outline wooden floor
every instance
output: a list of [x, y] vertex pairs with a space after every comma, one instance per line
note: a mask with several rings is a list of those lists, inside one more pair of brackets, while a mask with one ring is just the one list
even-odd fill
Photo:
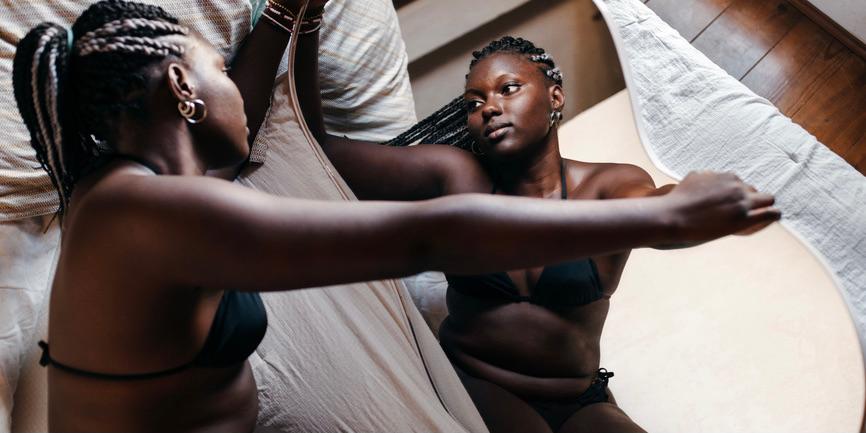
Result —
[[646, 4], [708, 57], [755, 92], [773, 102], [786, 115], [802, 126], [861, 172], [866, 175], [866, 62], [784, 0], [645, 0]]

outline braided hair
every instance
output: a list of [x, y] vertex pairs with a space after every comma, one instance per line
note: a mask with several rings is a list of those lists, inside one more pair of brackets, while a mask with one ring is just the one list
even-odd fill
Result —
[[[469, 133], [467, 122], [468, 111], [463, 96], [459, 96], [397, 137], [384, 144], [394, 146], [406, 146], [420, 141], [425, 143], [448, 144], [468, 150], [474, 151], [475, 144]], [[469, 67], [470, 71], [479, 61], [494, 54], [507, 53], [524, 56], [529, 60], [538, 64], [539, 69], [550, 82], [562, 86], [562, 74], [551, 57], [544, 49], [537, 47], [530, 41], [510, 36], [505, 36], [490, 43], [480, 50], [472, 52], [473, 58]]]
[[71, 30], [54, 23], [43, 23], [30, 30], [17, 46], [13, 68], [13, 87], [19, 111], [31, 135], [31, 143], [41, 166], [48, 174], [61, 199], [58, 212], [62, 215], [68, 204], [75, 183], [100, 156], [113, 151], [104, 139], [111, 135], [113, 126], [122, 114], [141, 114], [143, 107], [142, 97], [148, 81], [147, 67], [170, 56], [181, 57], [185, 51], [182, 46], [160, 39], [166, 36], [188, 34], [188, 28], [178, 25], [178, 20], [159, 7], [120, 0], [104, 0], [90, 6], [76, 21]]

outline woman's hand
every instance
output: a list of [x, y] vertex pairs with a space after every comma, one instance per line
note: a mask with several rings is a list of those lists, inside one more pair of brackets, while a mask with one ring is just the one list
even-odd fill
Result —
[[751, 234], [760, 230], [781, 218], [781, 212], [773, 207], [774, 201], [773, 195], [759, 192], [754, 188], [741, 181], [736, 175], [730, 173], [692, 172], [664, 198], [674, 201], [673, 223], [676, 238], [691, 244], [704, 242], [731, 234]]

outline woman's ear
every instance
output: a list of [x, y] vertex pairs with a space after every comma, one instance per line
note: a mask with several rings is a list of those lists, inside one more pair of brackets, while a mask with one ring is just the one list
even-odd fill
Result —
[[549, 87], [549, 93], [551, 104], [553, 111], [563, 111], [565, 104], [565, 99], [564, 92], [561, 86], [557, 84]]
[[195, 98], [195, 87], [190, 81], [190, 75], [186, 68], [180, 64], [176, 63], [171, 63], [168, 67], [167, 79], [168, 79], [170, 88], [175, 97], [180, 101], [190, 100]]

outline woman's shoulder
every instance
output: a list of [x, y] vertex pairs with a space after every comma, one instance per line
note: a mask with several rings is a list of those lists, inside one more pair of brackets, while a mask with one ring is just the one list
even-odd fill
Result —
[[222, 189], [233, 186], [230, 182], [202, 176], [157, 176], [135, 167], [111, 167], [89, 176], [76, 185], [64, 219], [64, 236], [80, 233], [93, 240], [104, 235], [110, 237], [126, 233], [122, 238], [115, 238], [114, 242], [121, 242], [129, 237], [135, 227], [177, 220], [177, 214], [194, 212], [198, 204], [205, 202], [215, 205], [222, 201]]
[[489, 175], [476, 155], [466, 150], [449, 145], [433, 144], [422, 144], [414, 147], [421, 152], [427, 153], [423, 157], [432, 164], [436, 166], [435, 171], [439, 173], [442, 180], [443, 190], [443, 195], [463, 193], [489, 193], [493, 184]]
[[639, 166], [624, 163], [594, 162], [587, 162], [565, 159], [568, 175], [573, 181], [569, 183], [575, 184], [575, 188], [598, 198], [610, 197], [614, 191], [630, 185], [641, 185], [654, 186], [654, 182], [648, 172]]

